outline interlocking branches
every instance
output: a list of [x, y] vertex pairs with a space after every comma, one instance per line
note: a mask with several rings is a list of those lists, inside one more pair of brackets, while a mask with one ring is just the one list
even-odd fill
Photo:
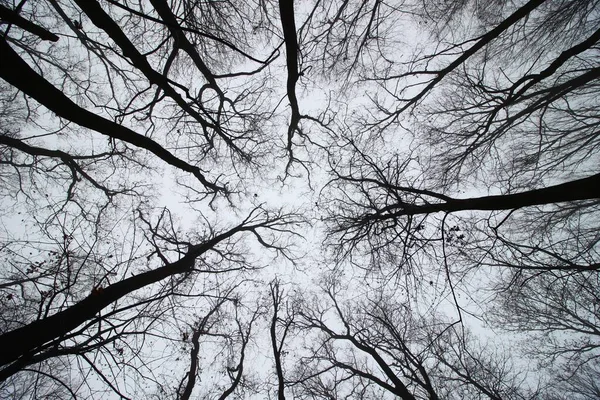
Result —
[[[212, 252], [219, 252], [219, 246], [228, 242], [232, 237], [245, 233], [251, 233], [266, 249], [271, 249], [286, 257], [291, 257], [286, 249], [278, 245], [275, 237], [272, 241], [265, 239], [264, 232], [271, 232], [279, 235], [292, 233], [288, 226], [299, 222], [294, 215], [279, 214], [271, 214], [257, 207], [240, 224], [228, 230], [215, 234], [199, 243], [189, 243], [185, 252], [176, 261], [170, 261], [157, 249], [162, 266], [123, 279], [115, 283], [102, 287], [94, 288], [89, 296], [74, 304], [52, 314], [2, 334], [0, 340], [6, 344], [11, 343], [10, 349], [3, 353], [0, 361], [5, 367], [2, 374], [4, 379], [26, 366], [36, 362], [36, 355], [58, 347], [68, 333], [93, 319], [106, 307], [135, 292], [167, 279], [193, 273], [196, 260]], [[151, 226], [149, 230], [153, 236], [173, 241], [161, 235]]]

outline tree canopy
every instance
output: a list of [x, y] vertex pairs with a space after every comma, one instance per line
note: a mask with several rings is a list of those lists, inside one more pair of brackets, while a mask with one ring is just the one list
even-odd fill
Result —
[[595, 0], [442, 1], [420, 0], [251, 0], [0, 0], [0, 398], [31, 399], [393, 399], [599, 399], [600, 393], [600, 3]]

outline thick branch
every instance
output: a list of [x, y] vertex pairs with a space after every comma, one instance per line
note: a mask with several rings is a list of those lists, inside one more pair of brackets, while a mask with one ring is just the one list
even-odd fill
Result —
[[292, 139], [300, 120], [300, 112], [295, 90], [296, 84], [299, 78], [298, 55], [298, 46], [293, 4], [293, 0], [279, 0], [280, 15], [284, 36], [286, 51], [286, 60], [288, 76], [287, 79], [287, 95], [289, 100], [292, 113], [290, 123], [288, 130], [288, 152], [292, 151]]
[[[239, 154], [245, 155], [243, 150], [239, 148], [217, 123], [211, 123], [204, 118], [182, 98], [182, 97], [171, 85], [167, 77], [153, 69], [144, 55], [140, 53], [133, 43], [132, 43], [114, 20], [105, 12], [97, 1], [93, 0], [75, 0], [78, 5], [86, 14], [97, 27], [105, 31], [116, 44], [120, 47], [123, 52], [124, 56], [129, 58], [136, 68], [140, 70], [152, 84], [159, 86], [165, 93], [176, 102], [179, 107], [195, 119], [205, 129], [212, 129], [234, 150]], [[220, 93], [216, 81], [208, 79], [212, 75], [206, 66], [202, 63], [205, 66], [203, 72], [213, 87]], [[181, 47], [187, 51], [191, 49], [185, 47]]]
[[278, 400], [285, 400], [284, 389], [284, 378], [281, 357], [281, 346], [278, 345], [276, 329], [277, 325], [279, 308], [281, 301], [281, 297], [282, 293], [279, 287], [279, 283], [275, 281], [270, 284], [271, 295], [273, 302], [273, 315], [271, 319], [270, 330], [271, 343], [273, 351], [278, 384]]
[[218, 86], [214, 76], [202, 59], [194, 46], [187, 38], [181, 28], [175, 16], [172, 12], [169, 6], [165, 0], [150, 0], [150, 1], [154, 8], [163, 20], [174, 38], [177, 46], [186, 52], [194, 62], [196, 66], [201, 72], [210, 84], [212, 88], [222, 95], [222, 92]]
[[385, 208], [385, 213], [371, 214], [368, 219], [386, 219], [401, 216], [407, 216], [443, 212], [451, 213], [452, 212], [472, 210], [508, 210], [531, 206], [551, 204], [570, 201], [600, 199], [600, 173], [589, 177], [549, 187], [513, 194], [488, 196], [466, 199], [450, 199], [446, 202], [420, 205], [402, 204], [395, 204]]
[[58, 41], [59, 37], [55, 34], [40, 26], [26, 19], [21, 16], [16, 12], [0, 4], [0, 19], [4, 22], [16, 25], [22, 29], [40, 37], [42, 40], [46, 40], [54, 42]]
[[330, 336], [335, 339], [349, 340], [355, 347], [371, 356], [390, 381], [392, 381], [394, 388], [393, 392], [398, 396], [404, 400], [416, 400], [415, 396], [411, 393], [406, 386], [396, 375], [392, 369], [377, 351], [372, 347], [361, 342], [354, 336], [346, 334], [347, 335], [340, 335], [334, 333]]
[[100, 290], [95, 290], [88, 297], [68, 308], [53, 315], [0, 335], [0, 346], [3, 350], [0, 356], [0, 365], [5, 365], [22, 357], [27, 358], [33, 356], [35, 349], [47, 342], [61, 337], [84, 322], [95, 317], [97, 313], [110, 304], [137, 290], [172, 276], [192, 271], [195, 259], [215, 246], [222, 241], [241, 231], [251, 229], [242, 225], [240, 225], [200, 245], [192, 246], [186, 255], [178, 261], [167, 264], [159, 268], [130, 277]]
[[59, 116], [82, 126], [93, 130], [109, 137], [120, 140], [149, 151], [171, 165], [184, 171], [194, 174], [204, 186], [216, 192], [226, 190], [207, 180], [198, 167], [192, 165], [175, 156], [155, 141], [132, 130], [91, 112], [79, 106], [72, 101], [59, 90], [32, 69], [8, 44], [4, 38], [0, 38], [0, 77], [26, 94]]
[[194, 255], [189, 254], [178, 261], [150, 271], [131, 277], [100, 290], [95, 291], [86, 298], [78, 303], [49, 317], [34, 322], [6, 333], [0, 336], [0, 341], [3, 351], [0, 357], [0, 363], [4, 365], [22, 357], [28, 358], [32, 356], [31, 352], [48, 341], [61, 337], [82, 323], [92, 318], [105, 307], [132, 292], [173, 275], [189, 271], [193, 266]]
[[[188, 32], [196, 35], [201, 36], [219, 43], [254, 62], [267, 65], [273, 60], [273, 54], [265, 60], [261, 60], [254, 57], [235, 46], [235, 45], [227, 40], [213, 34], [196, 29], [183, 26], [179, 24], [172, 26], [165, 21], [151, 16], [127, 6], [116, 0], [105, 0], [109, 3], [143, 19], [165, 25], [170, 28], [174, 28], [179, 29], [184, 32]], [[224, 75], [218, 75], [221, 77]]]
[[[437, 75], [427, 85], [424, 89], [412, 98], [402, 107], [395, 112], [394, 115], [400, 114], [415, 104], [436, 86], [442, 79], [459, 66], [465, 62], [478, 51], [491, 42], [516, 23], [522, 19], [527, 17], [531, 12], [547, 0], [531, 0], [517, 10], [493, 29], [485, 34], [472, 46], [468, 49], [459, 57], [443, 69], [435, 73]], [[433, 73], [428, 71], [428, 74]]]
[[188, 378], [187, 382], [179, 400], [189, 400], [196, 382], [196, 376], [198, 368], [198, 357], [200, 346], [199, 340], [201, 335], [206, 333], [206, 327], [208, 322], [211, 317], [221, 306], [225, 300], [225, 296], [214, 306], [206, 316], [204, 316], [194, 331], [191, 341], [192, 343], [192, 348], [190, 351], [190, 367], [187, 374]]
[[[42, 156], [54, 158], [58, 158], [63, 161], [64, 164], [70, 168], [73, 176], [73, 180], [78, 180], [77, 173], [81, 175], [95, 187], [105, 192], [108, 197], [117, 193], [103, 186], [84, 171], [80, 165], [76, 162], [76, 158], [81, 159], [91, 159], [105, 156], [106, 154], [94, 156], [73, 156], [65, 152], [58, 150], [51, 150], [35, 146], [32, 146], [18, 139], [12, 138], [4, 135], [0, 135], [0, 144], [2, 144], [19, 150], [33, 156]], [[71, 189], [69, 189], [68, 195], [71, 196]]]
[[[228, 371], [232, 380], [231, 385], [219, 396], [218, 400], [225, 400], [232, 394], [241, 382], [244, 371], [244, 363], [246, 355], [245, 351], [250, 339], [250, 336], [253, 325], [258, 315], [258, 311], [256, 311], [249, 322], [246, 330], [244, 331], [238, 318], [237, 320], [238, 326], [238, 331], [241, 337], [241, 341], [240, 358], [238, 364], [233, 368], [228, 368]], [[234, 371], [236, 375], [233, 375]]]

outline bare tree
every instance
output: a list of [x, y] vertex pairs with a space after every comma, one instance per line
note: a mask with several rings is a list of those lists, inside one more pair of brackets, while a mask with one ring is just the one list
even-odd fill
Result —
[[[432, 1], [428, 0], [240, 1], [0, 0], [0, 252], [4, 261], [0, 270], [0, 397], [29, 398], [238, 398], [264, 395], [279, 398], [527, 399], [595, 398], [598, 392], [598, 309], [600, 169], [598, 123], [600, 16], [598, 0]], [[294, 212], [271, 203], [277, 188], [294, 196]], [[312, 230], [301, 260], [292, 252], [304, 229]], [[502, 346], [483, 337], [499, 333], [514, 340], [515, 346]], [[306, 283], [316, 276], [320, 287], [313, 293]], [[287, 276], [286, 266], [301, 267]]]
[[333, 282], [323, 288], [326, 293], [327, 304], [321, 296], [301, 306], [295, 327], [311, 338], [307, 354], [300, 358], [290, 384], [300, 398], [397, 398], [410, 399], [469, 398], [518, 399], [533, 398], [536, 394], [529, 389], [523, 372], [515, 369], [512, 361], [502, 352], [477, 345], [476, 339], [463, 331], [459, 324], [446, 322], [442, 316], [432, 317], [418, 316], [418, 310], [410, 308], [410, 303], [394, 300], [398, 295], [384, 295], [382, 291], [375, 289], [365, 300], [353, 301]]
[[[4, 389], [16, 395], [18, 386], [34, 375], [36, 384], [23, 386], [23, 397], [54, 393], [85, 396], [111, 391], [122, 397], [140, 396], [144, 380], [173, 394], [151, 366], [157, 355], [145, 345], [151, 341], [167, 349], [182, 342], [177, 326], [199, 318], [189, 310], [207, 308], [207, 317], [223, 301], [239, 304], [223, 318], [234, 324], [237, 334], [226, 335], [220, 346], [240, 355], [236, 373], [228, 372], [232, 382], [220, 394], [224, 398], [244, 386], [244, 355], [256, 316], [224, 289], [246, 282], [245, 271], [255, 268], [247, 258], [246, 233], [256, 238], [259, 246], [290, 258], [285, 238], [298, 220], [293, 213], [271, 212], [254, 202], [239, 224], [215, 224], [205, 217], [224, 194], [231, 205], [233, 193], [246, 191], [250, 184], [241, 179], [267, 165], [278, 137], [270, 134], [268, 120], [273, 114], [268, 66], [278, 57], [280, 44], [272, 38], [271, 3], [257, 9], [245, 2], [207, 3], [153, 1], [149, 3], [47, 1], [0, 5], [2, 25], [0, 76], [3, 80], [1, 115], [7, 115], [0, 127], [2, 180], [16, 213], [25, 230], [3, 231], [2, 246], [7, 261], [2, 271], [2, 344], [12, 343], [2, 355]], [[185, 232], [177, 227], [175, 212], [157, 204], [163, 165], [171, 165], [184, 197], [192, 204], [198, 229]], [[189, 372], [185, 394], [191, 391], [197, 370]], [[102, 382], [96, 387], [85, 380], [94, 375]], [[261, 44], [272, 45], [271, 50], [255, 50]], [[175, 352], [170, 362], [176, 365]]]
[[511, 282], [503, 282], [502, 288], [496, 289], [502, 305], [492, 311], [496, 321], [506, 329], [517, 332], [525, 332], [533, 334], [529, 339], [528, 352], [542, 363], [549, 366], [556, 366], [564, 362], [568, 369], [575, 371], [590, 362], [594, 363], [598, 356], [599, 337], [600, 331], [598, 324], [598, 294], [596, 288], [598, 277], [597, 272], [573, 272], [568, 270], [542, 274], [531, 271], [524, 271], [507, 274]]
[[[157, 257], [158, 265], [142, 272], [129, 275], [126, 271], [113, 270], [107, 276], [120, 275], [121, 279], [113, 283], [101, 281], [91, 287], [88, 296], [70, 292], [71, 287], [61, 287], [55, 282], [48, 291], [44, 291], [39, 306], [45, 306], [45, 312], [40, 313], [30, 322], [6, 330], [0, 337], [8, 349], [2, 354], [3, 380], [27, 367], [55, 357], [74, 355], [85, 358], [87, 353], [112, 347], [127, 336], [152, 335], [152, 326], [159, 323], [162, 315], [178, 303], [171, 303], [180, 296], [201, 297], [206, 295], [184, 294], [186, 285], [198, 280], [203, 275], [219, 275], [235, 272], [241, 276], [242, 269], [251, 268], [244, 260], [244, 256], [234, 253], [233, 248], [238, 241], [234, 237], [247, 232], [255, 236], [263, 245], [285, 255], [287, 251], [264, 236], [270, 230], [285, 232], [290, 221], [286, 215], [272, 215], [256, 209], [242, 223], [224, 232], [211, 234], [204, 242], [194, 244], [181, 240], [171, 234], [170, 222], [165, 224], [166, 214], [160, 215], [156, 224], [148, 222], [147, 238], [152, 245], [151, 251], [145, 258]], [[41, 290], [47, 280], [41, 275], [26, 281], [15, 281], [5, 284], [3, 290], [12, 299], [18, 297], [17, 287], [24, 294], [32, 290]], [[8, 326], [15, 325], [16, 321], [7, 321], [18, 316], [8, 314], [5, 320]], [[133, 294], [161, 283], [158, 287], [143, 294]], [[45, 266], [41, 264], [31, 268], [45, 271]], [[169, 253], [175, 253], [176, 261], [169, 261]], [[247, 333], [242, 333], [243, 341], [247, 342]], [[78, 273], [70, 268], [65, 273]], [[146, 217], [140, 215], [141, 221], [146, 221]], [[59, 279], [55, 274], [50, 279]], [[82, 265], [83, 270], [90, 268]], [[116, 352], [122, 354], [122, 348]]]
[[270, 295], [270, 303], [273, 309], [269, 327], [271, 344], [273, 353], [274, 362], [277, 384], [277, 396], [278, 400], [285, 400], [285, 390], [288, 385], [288, 380], [284, 369], [285, 361], [293, 346], [290, 342], [295, 321], [296, 309], [296, 299], [290, 296], [286, 296], [281, 283], [277, 278], [269, 283]]

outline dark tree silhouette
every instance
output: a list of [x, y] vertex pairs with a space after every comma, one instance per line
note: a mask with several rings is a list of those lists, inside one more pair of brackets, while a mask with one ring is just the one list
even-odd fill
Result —
[[435, 1], [323, 0], [122, 1], [118, 0], [0, 0], [0, 356], [0, 398], [215, 398], [590, 399], [598, 396], [599, 364], [600, 168], [599, 102], [600, 2], [596, 0]]
[[480, 346], [474, 337], [461, 331], [460, 324], [446, 322], [439, 317], [420, 316], [405, 303], [397, 301], [398, 294], [384, 294], [382, 288], [371, 290], [362, 301], [348, 303], [347, 292], [339, 288], [333, 277], [322, 287], [327, 296], [318, 296], [298, 308], [296, 321], [291, 325], [309, 339], [308, 349], [299, 360], [295, 370], [287, 379], [298, 398], [309, 398], [313, 395], [325, 398], [376, 398], [428, 399], [455, 398], [524, 399], [542, 394], [530, 392], [518, 372], [513, 372], [514, 364], [502, 351]]

